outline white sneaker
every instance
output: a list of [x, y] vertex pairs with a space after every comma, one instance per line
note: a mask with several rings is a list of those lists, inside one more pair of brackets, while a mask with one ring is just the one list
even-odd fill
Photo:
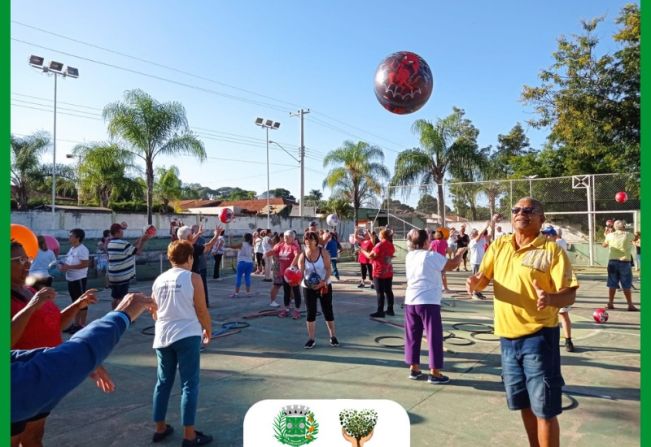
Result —
[[280, 306], [279, 303], [278, 304], [275, 300], [271, 302], [270, 302], [269, 306], [275, 308]]

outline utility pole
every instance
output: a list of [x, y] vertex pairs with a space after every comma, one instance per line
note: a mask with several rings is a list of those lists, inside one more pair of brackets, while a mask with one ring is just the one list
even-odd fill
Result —
[[299, 151], [300, 173], [300, 187], [299, 210], [299, 216], [303, 218], [303, 210], [304, 188], [304, 158], [305, 154], [304, 137], [304, 115], [311, 112], [309, 109], [302, 109], [295, 113], [290, 113], [290, 116], [299, 116], [301, 121], [300, 124], [300, 139], [301, 141]]

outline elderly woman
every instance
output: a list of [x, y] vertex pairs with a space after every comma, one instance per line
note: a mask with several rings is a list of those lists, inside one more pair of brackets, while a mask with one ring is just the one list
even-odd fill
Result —
[[34, 289], [38, 290], [43, 287], [50, 287], [52, 284], [52, 278], [49, 273], [48, 269], [50, 264], [56, 260], [56, 256], [53, 251], [48, 248], [45, 238], [41, 234], [37, 238], [39, 249], [37, 254], [32, 263], [29, 271], [29, 275], [34, 281], [33, 285]]
[[429, 362], [430, 374], [427, 381], [432, 384], [443, 384], [449, 382], [449, 378], [441, 373], [443, 365], [443, 333], [440, 307], [442, 294], [441, 272], [451, 270], [457, 267], [461, 261], [466, 248], [459, 249], [454, 258], [449, 260], [438, 252], [428, 250], [428, 234], [426, 230], [419, 230], [413, 229], [407, 234], [409, 251], [405, 261], [407, 284], [404, 304], [405, 326], [405, 362], [410, 366], [410, 373], [408, 377], [413, 380], [419, 379], [422, 375], [420, 368], [420, 355], [423, 330], [425, 331], [429, 349]]
[[[395, 252], [395, 248], [392, 242], [392, 235], [391, 230], [387, 229], [380, 230], [379, 242], [370, 250], [365, 250], [361, 247], [360, 252], [372, 262], [373, 280], [377, 298], [377, 309], [375, 313], [370, 314], [371, 317], [383, 318], [387, 315], [394, 316], [394, 295], [392, 290], [393, 270], [392, 259]], [[385, 298], [387, 305], [386, 312], [384, 308]]]
[[299, 269], [303, 272], [303, 290], [307, 311], [307, 324], [308, 339], [303, 348], [312, 349], [316, 344], [316, 325], [317, 301], [321, 301], [321, 307], [328, 330], [330, 339], [330, 346], [340, 346], [336, 335], [332, 303], [331, 266], [328, 251], [319, 246], [320, 238], [319, 234], [310, 230], [304, 234], [305, 250], [299, 255], [298, 262]]
[[155, 322], [155, 333], [153, 345], [157, 355], [157, 381], [153, 395], [153, 417], [156, 427], [153, 437], [153, 442], [159, 442], [172, 434], [173, 428], [166, 424], [165, 417], [177, 367], [179, 371], [182, 391], [181, 404], [181, 415], [184, 432], [183, 446], [188, 447], [207, 444], [212, 441], [212, 437], [194, 429], [198, 398], [200, 369], [200, 352], [201, 342], [208, 343], [211, 337], [211, 318], [206, 305], [202, 280], [200, 275], [191, 271], [193, 260], [194, 247], [190, 241], [179, 240], [173, 242], [168, 246], [167, 255], [172, 267], [157, 278], [152, 286], [152, 297], [157, 305], [157, 310], [153, 315]]
[[275, 245], [272, 250], [265, 254], [266, 257], [277, 256], [279, 265], [278, 273], [283, 279], [284, 301], [284, 305], [278, 316], [284, 318], [289, 316], [290, 296], [293, 292], [295, 303], [295, 307], [292, 313], [292, 319], [300, 319], [301, 294], [299, 285], [291, 286], [284, 278], [284, 273], [292, 264], [296, 264], [297, 259], [300, 249], [295, 240], [295, 233], [291, 230], [285, 231], [283, 241]]
[[[74, 302], [62, 311], [55, 305], [56, 291], [48, 287], [44, 287], [37, 291], [25, 286], [32, 261], [25, 253], [23, 246], [19, 242], [11, 241], [11, 275], [10, 279], [11, 295], [11, 349], [32, 349], [44, 347], [55, 347], [62, 343], [61, 331], [71, 324], [80, 310], [87, 308], [89, 304], [96, 303], [95, 289], [90, 289], [77, 298]], [[45, 412], [34, 417], [29, 420], [12, 423], [12, 446], [21, 445], [25, 447], [42, 445], [46, 419], [50, 412]], [[106, 392], [114, 391], [114, 386], [104, 368], [100, 366], [90, 375], [96, 382], [99, 388]]]

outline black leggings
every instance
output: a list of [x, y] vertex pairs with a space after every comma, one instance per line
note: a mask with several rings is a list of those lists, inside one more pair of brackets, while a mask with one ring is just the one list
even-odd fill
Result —
[[372, 268], [372, 264], [366, 264], [360, 263], [361, 268], [362, 280], [366, 280], [367, 274], [367, 270], [368, 272], [368, 277], [370, 281], [373, 281]]
[[292, 291], [294, 296], [295, 306], [296, 309], [299, 309], [301, 304], [301, 294], [299, 286], [291, 286], [283, 279], [284, 303], [285, 307], [289, 306], [290, 302], [290, 291]]
[[373, 280], [376, 292], [377, 300], [377, 308], [378, 312], [384, 312], [385, 295], [386, 296], [387, 306], [387, 310], [393, 310], [394, 302], [394, 295], [392, 289], [392, 277], [388, 278], [374, 278]]
[[216, 254], [212, 257], [214, 257], [215, 263], [214, 267], [213, 278], [216, 279], [220, 277], [220, 271], [222, 258], [223, 254]]
[[305, 298], [305, 302], [307, 310], [307, 316], [306, 321], [311, 322], [315, 321], [317, 310], [317, 301], [321, 299], [321, 308], [325, 321], [334, 321], [334, 317], [332, 303], [332, 287], [329, 283], [326, 295], [322, 295], [321, 291], [303, 287], [303, 291]]
[[255, 255], [257, 268], [261, 270], [264, 268], [265, 264], [263, 253], [257, 253], [256, 251]]

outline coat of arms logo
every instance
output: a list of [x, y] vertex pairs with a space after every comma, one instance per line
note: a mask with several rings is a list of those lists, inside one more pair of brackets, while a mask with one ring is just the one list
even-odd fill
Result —
[[295, 447], [306, 445], [314, 441], [318, 433], [319, 425], [315, 418], [314, 414], [307, 406], [301, 405], [289, 405], [282, 408], [278, 415], [274, 418], [274, 429], [275, 437], [280, 443]]

